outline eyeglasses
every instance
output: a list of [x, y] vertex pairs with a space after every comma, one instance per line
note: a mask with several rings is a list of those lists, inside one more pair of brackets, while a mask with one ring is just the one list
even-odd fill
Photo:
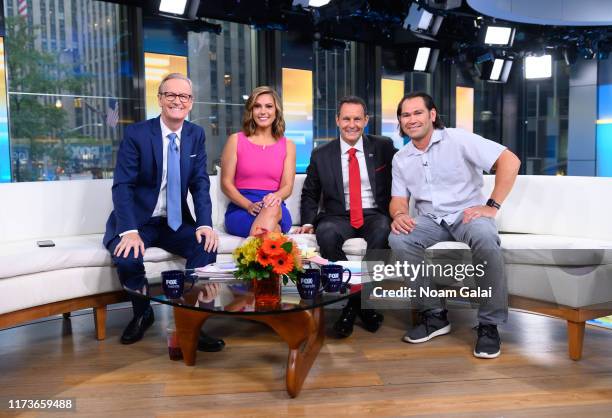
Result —
[[172, 102], [178, 97], [181, 103], [185, 103], [189, 102], [192, 98], [193, 97], [192, 95], [184, 94], [177, 94], [169, 92], [162, 92], [164, 93], [159, 93], [159, 95], [165, 97], [166, 100]]

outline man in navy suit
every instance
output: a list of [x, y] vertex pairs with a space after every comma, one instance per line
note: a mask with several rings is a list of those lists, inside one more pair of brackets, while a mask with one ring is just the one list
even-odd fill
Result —
[[[114, 209], [108, 219], [103, 243], [111, 253], [121, 282], [124, 287], [146, 291], [146, 282], [143, 258], [146, 248], [156, 246], [187, 259], [186, 268], [195, 268], [215, 262], [219, 236], [212, 228], [209, 180], [206, 169], [205, 136], [202, 128], [185, 120], [193, 104], [191, 81], [185, 75], [174, 73], [164, 78], [158, 88], [158, 102], [161, 109], [160, 117], [127, 126], [118, 152], [112, 191]], [[134, 317], [124, 331], [120, 341], [125, 345], [139, 341], [154, 321], [154, 316], [148, 300], [132, 297]], [[201, 334], [198, 346], [203, 351], [218, 351], [224, 347], [223, 341]], [[187, 203], [187, 191], [192, 193], [196, 219], [192, 218]]]

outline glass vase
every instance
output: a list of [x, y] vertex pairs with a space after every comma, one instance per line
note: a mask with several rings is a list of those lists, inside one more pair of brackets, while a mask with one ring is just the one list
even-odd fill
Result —
[[271, 273], [269, 278], [262, 278], [253, 280], [253, 289], [255, 300], [255, 305], [256, 309], [264, 309], [268, 310], [277, 308], [280, 304], [281, 297], [280, 276], [274, 273]]

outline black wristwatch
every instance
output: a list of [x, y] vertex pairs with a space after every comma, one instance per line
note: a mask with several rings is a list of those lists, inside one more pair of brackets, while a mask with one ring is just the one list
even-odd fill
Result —
[[489, 198], [486, 203], [486, 206], [492, 207], [497, 209], [498, 211], [501, 207], [501, 205], [493, 199]]

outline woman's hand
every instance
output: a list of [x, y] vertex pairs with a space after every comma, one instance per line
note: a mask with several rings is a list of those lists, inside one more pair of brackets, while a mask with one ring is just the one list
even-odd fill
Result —
[[252, 202], [249, 206], [247, 210], [247, 212], [253, 216], [257, 216], [261, 210], [263, 206], [263, 202], [261, 201], [259, 202]]
[[263, 198], [263, 207], [271, 207], [278, 206], [282, 203], [282, 199], [275, 191], [274, 193], [270, 193]]

